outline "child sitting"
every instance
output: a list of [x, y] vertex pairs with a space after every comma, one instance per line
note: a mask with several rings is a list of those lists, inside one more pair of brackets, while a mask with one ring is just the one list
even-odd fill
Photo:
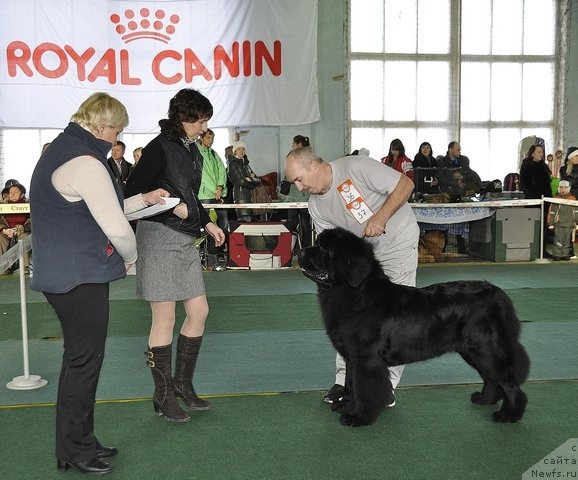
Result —
[[[548, 221], [549, 227], [554, 229], [554, 244], [552, 252], [553, 260], [569, 260], [573, 254], [572, 244], [574, 240], [576, 225], [575, 207], [571, 205], [557, 204], [552, 203], [550, 207], [548, 217]], [[570, 183], [564, 179], [559, 182], [557, 198], [568, 200], [576, 200], [576, 197], [570, 193]]]

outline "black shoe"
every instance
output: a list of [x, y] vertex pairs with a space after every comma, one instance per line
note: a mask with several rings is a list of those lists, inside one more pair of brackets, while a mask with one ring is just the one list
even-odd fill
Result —
[[97, 458], [105, 458], [114, 456], [118, 454], [119, 452], [117, 448], [115, 447], [111, 447], [103, 446], [97, 439], [96, 444], [96, 452]]
[[72, 467], [76, 468], [78, 470], [82, 473], [97, 474], [105, 474], [111, 472], [113, 467], [109, 464], [97, 458], [92, 459], [87, 461], [79, 462], [74, 463], [59, 459], [57, 461], [57, 468], [61, 471], [65, 471]]
[[333, 404], [333, 403], [342, 399], [344, 394], [345, 389], [344, 386], [338, 384], [334, 384], [331, 389], [326, 392], [322, 400], [323, 402]]
[[386, 408], [391, 408], [395, 406], [396, 405], [395, 396], [393, 393], [392, 394], [386, 401]]

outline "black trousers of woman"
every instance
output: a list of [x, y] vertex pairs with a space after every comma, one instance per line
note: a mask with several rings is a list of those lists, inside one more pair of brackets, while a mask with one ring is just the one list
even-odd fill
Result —
[[109, 316], [109, 283], [103, 284], [83, 284], [66, 293], [58, 294], [45, 293], [46, 298], [55, 311], [61, 323], [64, 341], [64, 353], [58, 389], [56, 420], [56, 455], [58, 459], [73, 462], [81, 462], [96, 458], [96, 440], [94, 434], [94, 412], [96, 391], [104, 356]]

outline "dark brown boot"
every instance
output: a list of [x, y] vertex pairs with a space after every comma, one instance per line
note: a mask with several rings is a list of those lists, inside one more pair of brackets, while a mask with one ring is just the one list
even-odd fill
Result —
[[168, 421], [181, 423], [190, 421], [190, 416], [184, 412], [177, 402], [171, 376], [171, 366], [172, 344], [150, 348], [144, 353], [147, 357], [147, 364], [151, 369], [155, 386], [153, 398], [155, 413], [160, 416], [164, 416]]
[[173, 379], [173, 383], [176, 396], [182, 398], [187, 406], [194, 410], [200, 411], [211, 409], [211, 403], [198, 397], [193, 387], [192, 380], [203, 337], [189, 337], [179, 334], [177, 345], [177, 353], [175, 369], [175, 376]]

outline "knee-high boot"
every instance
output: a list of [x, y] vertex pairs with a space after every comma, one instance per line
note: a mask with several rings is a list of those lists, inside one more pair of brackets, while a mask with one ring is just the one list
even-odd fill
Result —
[[183, 399], [186, 404], [193, 410], [208, 410], [212, 406], [209, 402], [198, 397], [192, 384], [192, 380], [203, 337], [189, 337], [179, 334], [177, 345], [177, 353], [175, 369], [175, 376], [173, 380], [175, 395]]
[[155, 385], [155, 390], [153, 396], [154, 409], [156, 414], [160, 416], [164, 416], [169, 421], [182, 423], [190, 420], [190, 416], [186, 414], [179, 405], [176, 399], [171, 374], [172, 343], [168, 345], [149, 348], [145, 353], [147, 357], [147, 364], [151, 369], [152, 374]]

